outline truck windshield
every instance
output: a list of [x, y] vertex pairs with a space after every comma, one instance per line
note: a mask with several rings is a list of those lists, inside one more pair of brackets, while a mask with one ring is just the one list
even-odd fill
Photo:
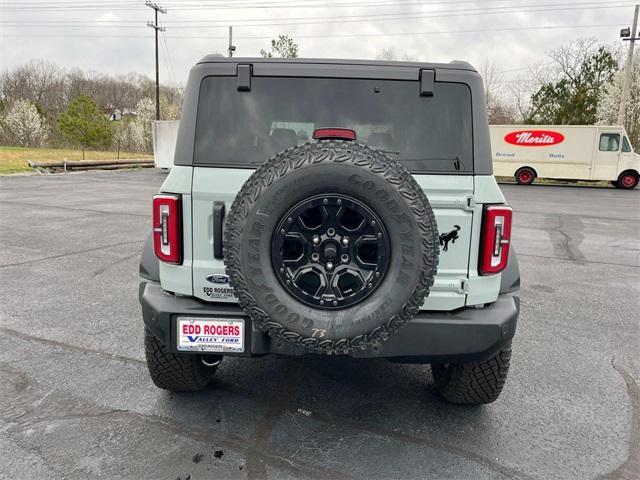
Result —
[[251, 91], [238, 91], [236, 77], [206, 77], [201, 84], [197, 118], [194, 158], [194, 164], [254, 168], [275, 154], [287, 148], [310, 140], [315, 129], [326, 127], [350, 128], [356, 131], [357, 140], [385, 151], [413, 172], [454, 173], [471, 173], [473, 168], [471, 93], [465, 84], [435, 82], [433, 97], [419, 96], [419, 82], [390, 80], [277, 77], [252, 77]]

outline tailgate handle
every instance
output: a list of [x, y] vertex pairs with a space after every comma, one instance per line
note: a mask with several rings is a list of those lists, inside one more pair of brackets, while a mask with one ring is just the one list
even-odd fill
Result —
[[225, 203], [221, 201], [215, 201], [213, 208], [213, 250], [214, 258], [219, 259], [223, 259], [223, 227], [225, 212]]

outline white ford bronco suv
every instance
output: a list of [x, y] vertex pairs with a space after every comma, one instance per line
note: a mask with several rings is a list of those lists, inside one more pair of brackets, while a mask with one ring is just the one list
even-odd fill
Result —
[[139, 295], [145, 326], [145, 353], [151, 377], [158, 387], [176, 391], [194, 391], [206, 387], [224, 356], [259, 356], [344, 355], [361, 358], [383, 357], [395, 362], [430, 363], [436, 388], [447, 401], [464, 404], [485, 404], [497, 400], [506, 379], [519, 309], [519, 271], [510, 241], [512, 214], [493, 176], [488, 125], [481, 76], [465, 61], [446, 64], [333, 60], [231, 58], [209, 55], [192, 68], [186, 90], [173, 167], [153, 203], [153, 230], [141, 257]]

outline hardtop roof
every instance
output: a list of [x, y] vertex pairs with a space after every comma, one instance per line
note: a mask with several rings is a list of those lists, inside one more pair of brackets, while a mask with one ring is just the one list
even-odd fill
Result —
[[424, 62], [400, 61], [364, 60], [336, 59], [300, 58], [275, 58], [253, 57], [225, 57], [220, 54], [208, 54], [196, 63], [198, 64], [209, 63], [265, 63], [306, 64], [339, 65], [359, 65], [389, 67], [389, 66], [406, 67], [414, 67], [424, 69], [444, 69], [463, 70], [477, 72], [477, 70], [469, 63], [465, 61], [455, 60], [448, 63]]

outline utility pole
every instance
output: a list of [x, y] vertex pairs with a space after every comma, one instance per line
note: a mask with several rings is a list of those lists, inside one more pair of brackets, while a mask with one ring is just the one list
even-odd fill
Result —
[[151, 8], [155, 11], [155, 23], [148, 22], [147, 25], [155, 30], [155, 61], [156, 77], [155, 86], [156, 108], [156, 120], [160, 120], [160, 110], [159, 77], [159, 66], [158, 43], [158, 32], [160, 31], [164, 32], [167, 29], [158, 25], [158, 13], [166, 14], [167, 10], [148, 0], [145, 5]]
[[633, 66], [634, 45], [636, 40], [640, 40], [637, 36], [637, 27], [640, 8], [640, 4], [636, 4], [635, 8], [632, 28], [630, 33], [628, 28], [621, 30], [620, 34], [624, 41], [630, 41], [625, 69], [621, 96], [618, 117], [618, 125], [624, 125], [626, 103], [626, 99], [631, 81]]
[[233, 27], [229, 25], [229, 31], [228, 36], [229, 40], [228, 47], [228, 52], [229, 58], [233, 57], [233, 53], [236, 49], [236, 48], [233, 44]]

